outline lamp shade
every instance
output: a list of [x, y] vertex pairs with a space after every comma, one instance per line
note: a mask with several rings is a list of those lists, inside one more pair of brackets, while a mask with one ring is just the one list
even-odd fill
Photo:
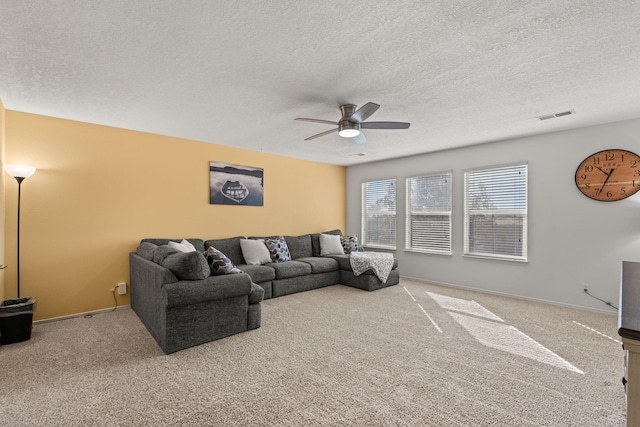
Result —
[[8, 174], [15, 178], [27, 178], [31, 176], [35, 173], [36, 169], [35, 167], [23, 165], [5, 164], [4, 169]]

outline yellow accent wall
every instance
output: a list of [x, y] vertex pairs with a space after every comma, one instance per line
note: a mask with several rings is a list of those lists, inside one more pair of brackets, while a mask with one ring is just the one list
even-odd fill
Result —
[[[143, 237], [187, 238], [196, 237], [207, 239], [244, 235], [301, 234], [338, 228], [346, 230], [346, 168], [219, 145], [6, 110], [6, 162], [30, 164], [38, 170], [22, 183], [21, 280], [21, 296], [36, 296], [35, 319], [46, 319], [112, 307], [114, 303], [110, 290], [120, 281], [129, 282], [128, 253], [135, 250]], [[264, 168], [264, 207], [209, 205], [209, 161]], [[5, 251], [7, 264], [15, 265], [17, 184], [5, 178]], [[4, 298], [14, 297], [15, 270], [6, 269]], [[119, 306], [130, 303], [128, 295], [117, 296]]]

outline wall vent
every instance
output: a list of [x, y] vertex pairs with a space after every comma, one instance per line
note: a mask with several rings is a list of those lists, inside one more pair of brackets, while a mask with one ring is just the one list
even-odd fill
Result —
[[537, 118], [542, 121], [542, 120], [546, 120], [561, 117], [575, 114], [575, 112], [572, 108], [572, 110], [565, 111], [556, 113], [539, 116]]

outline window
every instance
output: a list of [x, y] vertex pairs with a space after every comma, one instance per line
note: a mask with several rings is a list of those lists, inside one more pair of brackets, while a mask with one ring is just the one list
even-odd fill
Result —
[[464, 239], [464, 254], [469, 255], [512, 260], [527, 261], [527, 163], [499, 167], [466, 171], [464, 175], [465, 196], [464, 201], [464, 218], [465, 222]]
[[406, 249], [415, 251], [451, 255], [451, 206], [452, 172], [445, 172], [416, 177], [407, 178], [406, 183], [407, 203], [406, 216]]
[[362, 245], [366, 246], [392, 249], [396, 248], [396, 179], [389, 179], [380, 181], [366, 182], [362, 184]]

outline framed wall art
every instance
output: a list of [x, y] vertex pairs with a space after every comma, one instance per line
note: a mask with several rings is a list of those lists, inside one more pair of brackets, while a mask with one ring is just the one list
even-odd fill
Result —
[[217, 162], [210, 162], [210, 204], [235, 205], [264, 206], [263, 187], [263, 169], [259, 168], [229, 164]]

